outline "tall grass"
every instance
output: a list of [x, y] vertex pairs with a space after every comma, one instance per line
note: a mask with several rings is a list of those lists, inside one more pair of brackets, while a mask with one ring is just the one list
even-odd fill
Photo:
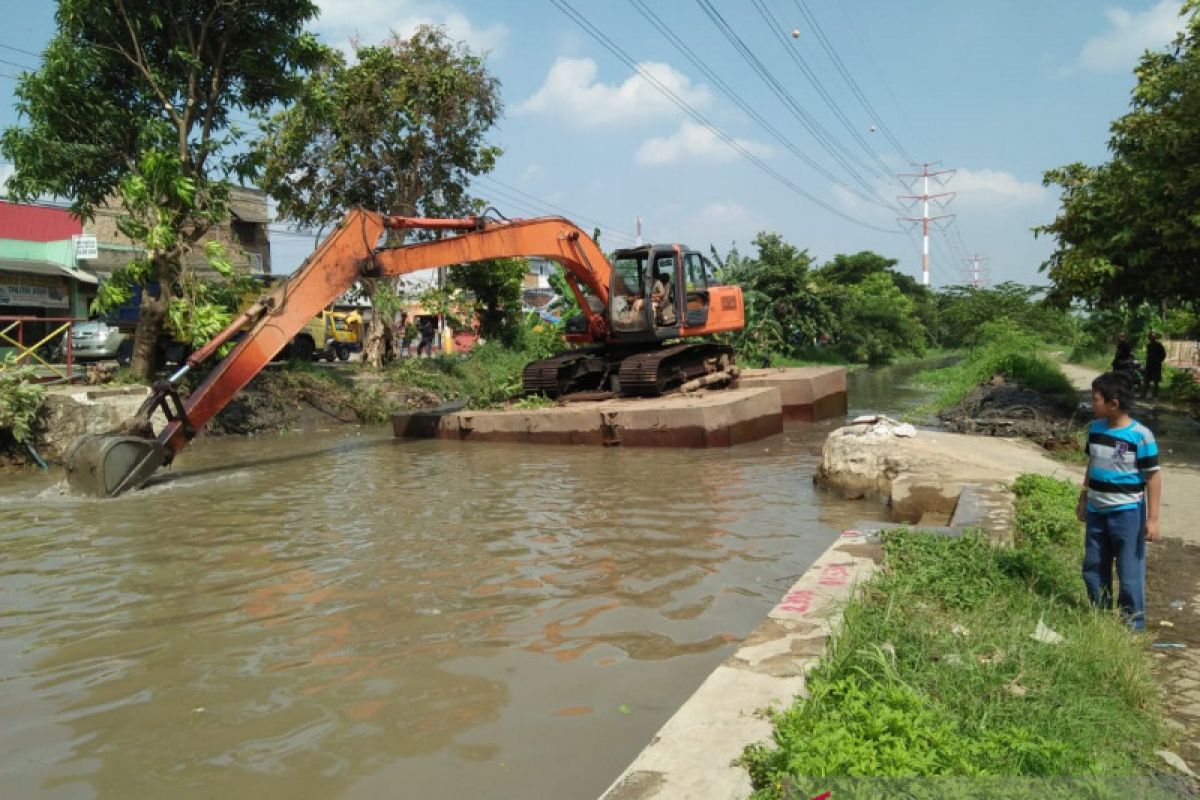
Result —
[[917, 382], [940, 390], [924, 410], [938, 411], [957, 405], [970, 391], [995, 375], [1003, 375], [1007, 381], [1018, 383], [1049, 396], [1069, 408], [1077, 403], [1077, 393], [1058, 365], [1041, 353], [1044, 343], [1034, 335], [1018, 330], [1010, 321], [1005, 321], [983, 325], [982, 344], [970, 350], [960, 362], [952, 366], [923, 372], [917, 378]]
[[[809, 697], [774, 715], [773, 743], [750, 746], [743, 756], [758, 798], [810, 797], [833, 788], [835, 796], [1147, 796], [1082, 792], [1081, 782], [1014, 795], [1004, 794], [1003, 786], [1030, 788], [1028, 783], [999, 784], [986, 778], [1081, 778], [1103, 789], [1106, 776], [1144, 776], [1162, 735], [1155, 685], [1140, 641], [1112, 615], [1096, 613], [1087, 604], [1078, 570], [1082, 528], [1072, 515], [1078, 490], [1072, 485], [1036, 475], [1016, 481], [1018, 541], [1014, 549], [997, 548], [978, 535], [950, 538], [902, 531], [886, 536], [883, 569], [846, 608], [843, 628], [807, 683]], [[928, 793], [898, 794], [856, 778], [928, 778], [952, 776], [971, 780], [906, 784], [906, 791], [923, 786]], [[1031, 637], [1040, 620], [1065, 638], [1061, 644], [1046, 644]]]

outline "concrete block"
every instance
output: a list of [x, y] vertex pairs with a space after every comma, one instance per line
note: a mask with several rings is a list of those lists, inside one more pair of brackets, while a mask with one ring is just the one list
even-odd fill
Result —
[[[478, 441], [642, 447], [728, 447], [782, 433], [782, 414], [779, 390], [770, 387], [744, 388], [653, 398], [626, 399], [573, 403], [550, 408], [460, 412], [444, 415], [436, 428], [436, 437], [464, 441]], [[393, 418], [394, 435], [403, 437], [420, 435], [410, 414]]]
[[846, 372], [843, 367], [816, 367], [754, 369], [744, 370], [739, 380], [739, 387], [759, 387], [770, 386], [780, 390], [783, 413], [787, 417], [810, 421], [845, 415], [847, 411], [847, 395]]

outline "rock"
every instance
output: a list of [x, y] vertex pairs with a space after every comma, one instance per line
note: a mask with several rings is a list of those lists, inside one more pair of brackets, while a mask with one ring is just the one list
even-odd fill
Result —
[[[1013, 440], [977, 437], [926, 430], [911, 438], [875, 435], [872, 431], [893, 429], [889, 422], [880, 421], [841, 427], [826, 438], [815, 480], [819, 485], [847, 498], [869, 497], [885, 501], [893, 496], [893, 482], [901, 475], [912, 476], [913, 486], [947, 484], [941, 496], [949, 498], [954, 490], [948, 484], [963, 485], [969, 483], [992, 485], [999, 481], [1009, 481], [1026, 472], [1040, 473], [1075, 480], [1077, 469], [1048, 458], [1042, 450], [1030, 444]], [[954, 505], [949, 504], [943, 513], [949, 513]]]
[[73, 390], [49, 391], [44, 400], [44, 414], [36, 446], [45, 459], [60, 463], [71, 443], [79, 436], [86, 433], [102, 433], [114, 430], [135, 414], [150, 391], [145, 386], [97, 389], [80, 388]]

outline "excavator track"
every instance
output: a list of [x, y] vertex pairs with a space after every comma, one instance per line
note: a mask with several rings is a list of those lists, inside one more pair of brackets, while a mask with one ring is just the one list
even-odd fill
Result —
[[621, 361], [619, 376], [620, 393], [625, 396], [657, 396], [671, 391], [691, 380], [726, 369], [734, 363], [734, 351], [728, 346], [706, 342], [674, 345], [633, 355]]
[[593, 391], [601, 388], [608, 374], [615, 371], [616, 363], [599, 348], [573, 350], [527, 364], [522, 373], [523, 390], [526, 395], [541, 394], [554, 398], [580, 391]]

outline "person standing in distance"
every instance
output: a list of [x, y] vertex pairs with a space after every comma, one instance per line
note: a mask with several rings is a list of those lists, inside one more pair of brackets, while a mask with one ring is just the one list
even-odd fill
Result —
[[1145, 380], [1146, 384], [1146, 396], [1153, 398], [1157, 397], [1162, 376], [1162, 369], [1166, 356], [1165, 348], [1159, 339], [1158, 333], [1151, 331], [1149, 337], [1146, 352]]

